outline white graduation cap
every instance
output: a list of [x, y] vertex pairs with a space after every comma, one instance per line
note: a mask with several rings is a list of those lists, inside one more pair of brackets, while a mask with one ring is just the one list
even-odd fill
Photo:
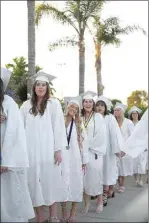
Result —
[[65, 109], [65, 113], [67, 114], [68, 113], [68, 109], [70, 105], [74, 104], [78, 105], [79, 109], [79, 114], [81, 111], [81, 100], [80, 96], [76, 96], [78, 97], [64, 97]]
[[67, 106], [72, 97], [64, 97], [64, 102], [65, 106]]
[[83, 100], [94, 100], [94, 98], [97, 94], [94, 92], [90, 91], [86, 91], [85, 93], [80, 94], [80, 96], [81, 96]]
[[123, 103], [116, 102], [115, 108], [113, 109], [120, 109], [124, 111], [122, 112], [125, 112], [127, 108], [127, 105], [121, 104]]
[[4, 91], [5, 91], [8, 85], [11, 75], [12, 72], [9, 70], [5, 68], [2, 68], [1, 66], [1, 78], [3, 82], [4, 87]]
[[110, 108], [111, 110], [112, 105], [111, 101], [107, 98], [102, 95], [103, 96], [99, 96], [96, 101], [97, 104], [98, 101], [102, 101], [105, 102], [105, 103], [109, 112]]
[[78, 95], [77, 97], [64, 97], [64, 102], [66, 107], [69, 105], [74, 104], [78, 105], [80, 109], [81, 103], [81, 99]]
[[76, 98], [74, 97], [64, 97], [64, 99], [65, 109], [66, 109], [69, 103], [72, 98]]
[[33, 76], [33, 77], [35, 80], [36, 81], [44, 81], [48, 83], [49, 83], [55, 79], [56, 79], [56, 77], [50, 74], [46, 73], [42, 71], [39, 71], [38, 73]]
[[129, 117], [133, 112], [139, 112], [137, 113], [141, 114], [142, 110], [135, 106], [133, 106], [128, 112]]

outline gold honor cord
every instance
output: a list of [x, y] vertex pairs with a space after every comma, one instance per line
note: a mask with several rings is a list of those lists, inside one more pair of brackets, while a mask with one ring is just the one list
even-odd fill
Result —
[[83, 123], [86, 131], [87, 133], [87, 127], [92, 117], [94, 112], [92, 112], [87, 120], [83, 120]]

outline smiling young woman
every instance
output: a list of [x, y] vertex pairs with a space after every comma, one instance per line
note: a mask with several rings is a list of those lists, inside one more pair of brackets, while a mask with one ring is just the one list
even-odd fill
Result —
[[82, 107], [83, 105], [82, 113], [83, 125], [84, 125], [89, 143], [88, 147], [89, 149], [88, 153], [89, 155], [89, 162], [86, 166], [86, 171], [84, 177], [84, 194], [85, 208], [83, 212], [83, 213], [87, 213], [89, 211], [90, 203], [90, 196], [97, 196], [97, 205], [96, 212], [98, 213], [102, 212], [103, 208], [103, 201], [102, 197], [103, 191], [103, 155], [105, 155], [106, 151], [106, 127], [102, 115], [95, 112], [95, 106], [94, 108], [95, 103], [92, 97], [96, 95], [92, 93], [85, 92], [82, 96]]
[[35, 80], [32, 91], [32, 95], [31, 99], [23, 103], [21, 107], [21, 112], [24, 123], [26, 133], [29, 162], [30, 167], [28, 173], [28, 183], [33, 205], [36, 211], [37, 222], [42, 222], [45, 220], [43, 210], [43, 206], [49, 206], [49, 216], [51, 217], [51, 221], [58, 221], [57, 214], [57, 206], [56, 202], [61, 202], [67, 198], [63, 196], [63, 192], [59, 186], [62, 182], [62, 150], [66, 149], [66, 134], [65, 127], [64, 118], [62, 110], [60, 103], [57, 99], [50, 97], [49, 90], [49, 84], [55, 77], [49, 74], [43, 72], [39, 72], [34, 76]]

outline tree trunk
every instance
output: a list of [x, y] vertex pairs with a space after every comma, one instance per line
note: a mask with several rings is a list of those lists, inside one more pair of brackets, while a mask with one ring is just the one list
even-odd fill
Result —
[[103, 91], [104, 87], [102, 83], [101, 67], [101, 47], [100, 43], [96, 43], [95, 47], [96, 55], [96, 60], [95, 65], [96, 69], [97, 83], [97, 92], [98, 96], [99, 96], [103, 95]]
[[84, 38], [81, 36], [80, 35], [79, 42], [79, 94], [85, 93], [84, 92], [84, 88], [85, 72], [85, 49]]
[[[27, 2], [28, 14], [28, 78], [29, 78], [35, 74], [35, 1], [28, 0]], [[28, 89], [28, 93], [31, 94], [31, 92], [33, 81], [30, 79], [28, 79], [28, 84], [27, 82]]]

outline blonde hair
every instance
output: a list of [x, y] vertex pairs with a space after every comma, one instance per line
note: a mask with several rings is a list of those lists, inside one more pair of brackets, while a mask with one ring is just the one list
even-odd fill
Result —
[[[82, 133], [82, 119], [80, 113], [80, 108], [79, 108], [74, 120], [74, 122], [76, 126], [77, 134], [77, 138], [80, 150], [84, 147], [83, 146], [82, 143], [84, 139], [83, 140]], [[65, 125], [67, 122], [67, 118], [69, 114], [68, 109], [67, 112], [65, 116]], [[66, 127], [67, 129], [67, 126]]]

